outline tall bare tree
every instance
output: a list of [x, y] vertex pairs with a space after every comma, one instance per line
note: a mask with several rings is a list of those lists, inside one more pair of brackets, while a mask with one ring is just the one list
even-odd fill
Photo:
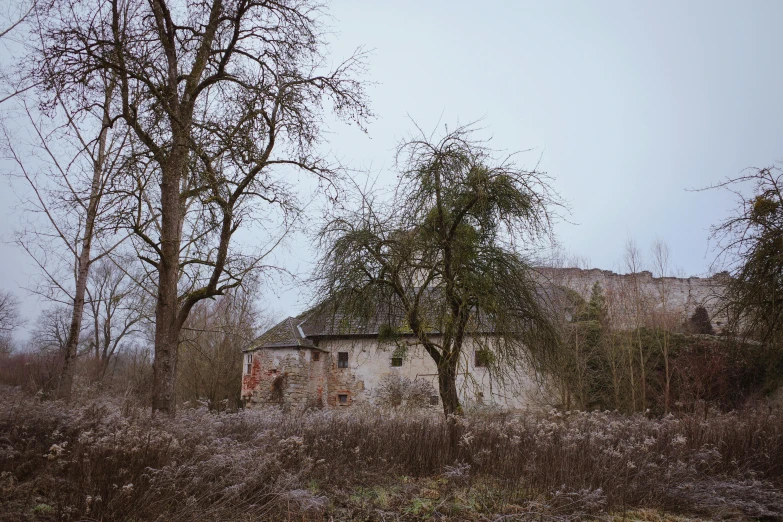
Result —
[[490, 150], [472, 138], [471, 129], [462, 127], [437, 140], [424, 138], [407, 141], [399, 148], [400, 182], [393, 199], [385, 205], [368, 194], [361, 194], [356, 209], [339, 210], [329, 217], [321, 233], [323, 256], [318, 266], [319, 298], [329, 307], [346, 316], [391, 321], [385, 331], [391, 336], [401, 328], [408, 329], [437, 366], [440, 395], [446, 415], [462, 412], [456, 382], [459, 366], [465, 363], [463, 349], [468, 338], [488, 356], [483, 359], [499, 378], [517, 368], [520, 361], [539, 362], [559, 345], [558, 333], [542, 302], [546, 296], [540, 291], [525, 255], [539, 248], [539, 241], [549, 235], [552, 211], [557, 202], [544, 174], [515, 167], [510, 161], [495, 161]]
[[[634, 329], [639, 358], [639, 373], [638, 380], [640, 391], [640, 402], [642, 411], [646, 408], [647, 398], [647, 377], [646, 372], [647, 358], [643, 345], [641, 330], [645, 323], [645, 318], [647, 311], [647, 296], [641, 281], [644, 260], [641, 252], [634, 240], [628, 239], [625, 246], [624, 259], [624, 267], [627, 273], [627, 281], [624, 291], [632, 325]], [[637, 408], [634, 365], [633, 357], [629, 357], [633, 409]]]
[[[364, 67], [361, 52], [333, 68], [324, 67], [326, 60], [321, 5], [309, 0], [258, 1], [254, 0], [184, 2], [173, 0], [56, 0], [45, 14], [43, 56], [52, 69], [41, 72], [48, 86], [66, 91], [71, 99], [78, 100], [96, 75], [111, 74], [118, 78], [118, 110], [109, 120], [121, 120], [133, 130], [139, 146], [137, 156], [151, 165], [154, 178], [128, 187], [137, 200], [131, 226], [146, 251], [142, 256], [156, 274], [157, 285], [153, 409], [174, 415], [177, 350], [181, 330], [193, 306], [202, 299], [222, 294], [238, 285], [263, 256], [241, 256], [230, 249], [235, 231], [263, 217], [261, 204], [276, 205], [289, 212], [296, 204], [285, 178], [292, 168], [311, 172], [328, 185], [335, 181], [335, 170], [317, 151], [327, 102], [339, 117], [361, 123], [370, 116], [362, 85], [355, 76]], [[183, 241], [189, 227], [191, 240]]]
[[657, 303], [653, 316], [656, 340], [660, 349], [664, 364], [664, 412], [668, 413], [670, 409], [671, 395], [672, 365], [671, 354], [671, 336], [674, 329], [682, 324], [682, 319], [673, 309], [670, 280], [672, 276], [671, 255], [667, 243], [660, 239], [656, 239], [651, 246], [651, 254], [654, 273], [656, 277]]
[[91, 264], [109, 253], [122, 241], [123, 234], [118, 234], [114, 217], [120, 199], [113, 188], [118, 172], [124, 168], [129, 138], [128, 128], [118, 124], [112, 127], [110, 119], [111, 106], [117, 84], [115, 77], [108, 75], [96, 79], [95, 95], [90, 104], [77, 111], [72, 110], [59, 92], [55, 92], [51, 105], [41, 112], [22, 99], [19, 106], [32, 128], [32, 144], [27, 148], [19, 139], [19, 134], [4, 128], [4, 146], [17, 169], [12, 173], [24, 180], [29, 190], [22, 195], [23, 208], [34, 216], [17, 234], [17, 241], [40, 268], [43, 282], [36, 290], [44, 296], [67, 306], [71, 311], [69, 332], [62, 351], [63, 363], [59, 386], [59, 395], [66, 399], [70, 396], [73, 384], [73, 369], [81, 332], [87, 286]]

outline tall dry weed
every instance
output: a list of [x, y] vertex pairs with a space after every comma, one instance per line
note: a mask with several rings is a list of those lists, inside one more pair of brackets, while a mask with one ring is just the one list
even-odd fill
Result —
[[493, 495], [519, 502], [543, 502], [554, 512], [586, 515], [642, 507], [712, 516], [783, 517], [783, 414], [763, 406], [734, 413], [653, 418], [604, 412], [472, 414], [455, 420], [458, 444], [449, 448], [449, 424], [440, 414], [365, 410], [287, 413], [274, 409], [215, 414], [204, 408], [183, 410], [177, 418], [152, 418], [148, 412], [113, 396], [69, 407], [57, 402], [42, 402], [6, 387], [0, 402], [0, 514], [0, 520], [79, 520], [85, 518], [99, 520], [246, 520], [250, 517], [273, 519], [294, 512], [314, 521], [336, 509], [337, 492], [398, 482], [403, 477], [439, 477], [440, 488], [474, 488], [483, 481], [493, 483]]

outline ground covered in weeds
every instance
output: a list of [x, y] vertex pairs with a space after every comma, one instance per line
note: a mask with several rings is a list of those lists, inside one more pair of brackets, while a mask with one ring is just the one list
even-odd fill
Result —
[[686, 520], [690, 519], [783, 520], [783, 412], [762, 405], [734, 413], [650, 418], [609, 413], [471, 414], [457, 420], [453, 433], [448, 422], [436, 413], [361, 411], [286, 413], [274, 409], [215, 414], [203, 409], [182, 409], [175, 419], [152, 418], [148, 410], [111, 396], [68, 407], [58, 402], [37, 400], [9, 387], [0, 390], [0, 521], [153, 520], [491, 520]]

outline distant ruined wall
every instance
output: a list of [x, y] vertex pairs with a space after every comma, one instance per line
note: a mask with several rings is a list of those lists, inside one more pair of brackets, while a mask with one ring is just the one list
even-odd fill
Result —
[[596, 282], [600, 284], [607, 299], [607, 303], [615, 317], [624, 317], [628, 322], [636, 312], [636, 307], [641, 305], [641, 314], [649, 318], [658, 313], [665, 312], [670, 315], [672, 320], [683, 323], [691, 317], [698, 306], [702, 306], [707, 310], [714, 330], [718, 332], [725, 326], [727, 318], [719, 311], [719, 302], [728, 280], [728, 275], [723, 273], [710, 277], [692, 277], [684, 278], [668, 277], [656, 278], [648, 271], [631, 274], [618, 274], [611, 271], [598, 269], [560, 268], [542, 268], [538, 270], [543, 278], [577, 292], [584, 300], [589, 300], [593, 286]]

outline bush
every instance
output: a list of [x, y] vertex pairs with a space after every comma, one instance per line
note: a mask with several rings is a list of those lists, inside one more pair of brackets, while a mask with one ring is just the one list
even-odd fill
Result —
[[419, 409], [429, 406], [432, 396], [437, 397], [437, 392], [429, 382], [419, 379], [412, 379], [394, 373], [384, 375], [374, 393], [375, 397], [375, 403], [381, 407], [392, 408]]

